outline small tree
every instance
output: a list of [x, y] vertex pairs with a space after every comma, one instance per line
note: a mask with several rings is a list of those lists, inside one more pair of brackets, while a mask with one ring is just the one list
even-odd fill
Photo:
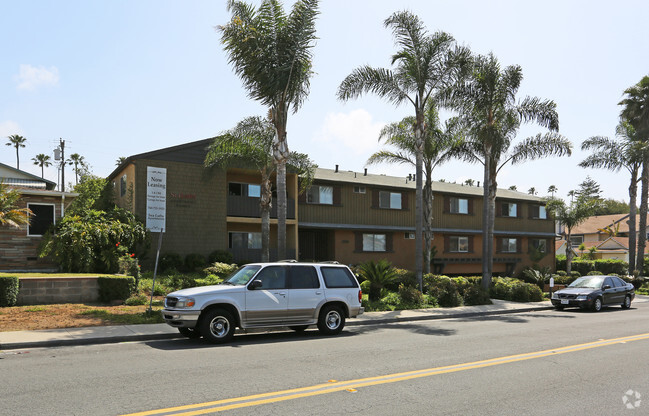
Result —
[[399, 276], [389, 261], [383, 259], [377, 262], [370, 261], [363, 263], [358, 266], [359, 273], [362, 278], [370, 282], [370, 288], [368, 296], [369, 300], [374, 301], [380, 299], [381, 291], [385, 286], [395, 281]]
[[29, 224], [31, 212], [28, 208], [19, 208], [18, 202], [21, 198], [20, 194], [17, 190], [8, 188], [1, 180], [0, 183], [0, 226], [8, 226], [18, 228], [22, 225]]

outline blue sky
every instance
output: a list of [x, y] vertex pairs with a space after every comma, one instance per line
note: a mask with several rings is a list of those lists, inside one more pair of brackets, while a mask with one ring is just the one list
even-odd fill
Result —
[[[60, 138], [66, 139], [66, 154], [79, 153], [90, 163], [93, 173], [106, 177], [115, 167], [116, 158], [207, 138], [229, 129], [245, 116], [266, 114], [266, 109], [250, 99], [228, 64], [215, 27], [228, 21], [225, 1], [118, 0], [76, 1], [2, 1], [0, 28], [0, 137], [3, 144], [11, 133], [27, 137], [27, 148], [20, 149], [21, 169], [40, 175], [40, 169], [30, 161], [38, 153], [52, 154]], [[324, 0], [317, 24], [318, 41], [314, 49], [314, 70], [309, 97], [297, 114], [289, 116], [288, 131], [289, 148], [309, 154], [320, 167], [362, 171], [368, 157], [382, 146], [376, 141], [381, 126], [412, 114], [411, 106], [396, 107], [371, 95], [342, 104], [334, 97], [339, 84], [354, 68], [365, 64], [386, 68], [395, 49], [390, 32], [382, 26], [384, 19], [397, 10], [408, 9], [419, 16], [430, 31], [444, 30], [478, 54], [495, 53], [502, 65], [519, 64], [525, 74], [518, 96], [530, 95], [555, 100], [559, 111], [560, 132], [573, 142], [576, 150], [571, 158], [547, 159], [504, 168], [498, 176], [499, 187], [517, 186], [522, 192], [534, 186], [544, 196], [549, 185], [556, 185], [562, 198], [589, 175], [600, 183], [606, 197], [628, 200], [626, 172], [616, 174], [576, 167], [586, 155], [578, 150], [582, 140], [594, 135], [615, 136], [623, 91], [649, 73], [649, 2], [642, 0], [600, 1], [408, 1]], [[481, 167], [454, 161], [433, 174], [434, 178], [461, 182], [469, 178], [482, 181]], [[405, 176], [415, 168], [382, 165], [369, 167], [370, 172]], [[0, 146], [0, 162], [16, 166], [14, 148]], [[520, 131], [517, 141], [544, 130], [528, 125]], [[57, 172], [53, 167], [46, 170], [46, 178], [56, 182]], [[68, 167], [66, 181], [73, 176]]]

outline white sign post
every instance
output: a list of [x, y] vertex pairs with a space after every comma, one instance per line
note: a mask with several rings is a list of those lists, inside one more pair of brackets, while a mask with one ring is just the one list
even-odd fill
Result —
[[150, 304], [148, 311], [150, 314], [152, 311], [152, 302], [154, 293], [157, 270], [162, 240], [162, 235], [164, 231], [166, 223], [166, 169], [147, 166], [147, 198], [146, 221], [146, 227], [152, 232], [159, 232], [159, 238], [151, 293]]

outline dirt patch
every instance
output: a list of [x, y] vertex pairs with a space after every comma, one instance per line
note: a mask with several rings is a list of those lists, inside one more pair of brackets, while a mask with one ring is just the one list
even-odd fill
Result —
[[[57, 304], [55, 305], [40, 305], [0, 308], [0, 331], [11, 331], [67, 328], [129, 324], [162, 322], [158, 312], [150, 316], [145, 315], [148, 305], [128, 306], [124, 305], [108, 306], [97, 304]], [[154, 311], [162, 309], [154, 307]]]

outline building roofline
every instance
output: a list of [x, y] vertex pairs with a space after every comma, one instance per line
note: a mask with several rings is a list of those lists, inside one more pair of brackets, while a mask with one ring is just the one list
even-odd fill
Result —
[[38, 181], [44, 182], [46, 184], [46, 188], [52, 187], [51, 188], [51, 190], [55, 188], [57, 184], [54, 182], [43, 178], [25, 171], [18, 169], [14, 168], [11, 166], [1, 163], [0, 164], [1, 167], [9, 169], [11, 171], [17, 172], [23, 175], [27, 176], [31, 179]]

